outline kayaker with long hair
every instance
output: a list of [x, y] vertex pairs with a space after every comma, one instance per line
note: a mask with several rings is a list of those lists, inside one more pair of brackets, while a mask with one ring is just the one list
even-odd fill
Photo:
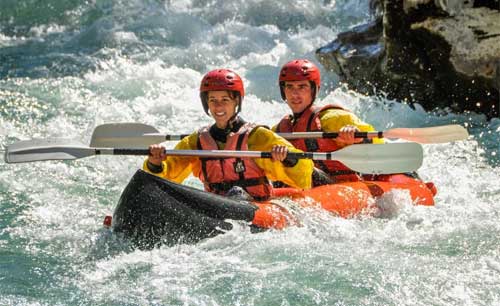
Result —
[[242, 79], [234, 72], [228, 69], [217, 69], [209, 72], [203, 77], [200, 87], [200, 97], [205, 112], [216, 120], [214, 124], [202, 128], [181, 140], [174, 148], [180, 150], [237, 150], [272, 151], [272, 159], [256, 158], [214, 158], [165, 156], [164, 145], [156, 144], [149, 147], [150, 155], [145, 161], [143, 166], [144, 170], [175, 182], [180, 183], [192, 173], [204, 183], [205, 190], [215, 193], [225, 195], [236, 187], [242, 188], [256, 200], [263, 200], [269, 198], [272, 194], [272, 186], [270, 181], [281, 181], [291, 186], [303, 189], [311, 188], [311, 176], [313, 165], [312, 160], [287, 158], [287, 152], [301, 152], [286, 140], [265, 127], [246, 122], [238, 115], [241, 110], [244, 96], [244, 87]]
[[[363, 132], [374, 131], [373, 126], [362, 121], [353, 113], [338, 103], [334, 103], [323, 106], [313, 105], [320, 88], [321, 78], [320, 71], [316, 65], [307, 59], [295, 59], [282, 66], [279, 76], [279, 86], [282, 99], [285, 100], [293, 114], [284, 116], [281, 121], [272, 129], [277, 132], [307, 132], [312, 131], [339, 132], [338, 137], [333, 139], [301, 139], [291, 140], [292, 145], [304, 151], [321, 152], [335, 151], [349, 145], [362, 142], [363, 138], [354, 138], [355, 132], [359, 131]], [[355, 181], [360, 179], [359, 175], [338, 161], [316, 161], [313, 184], [319, 185], [332, 182]], [[325, 172], [331, 180], [325, 179], [324, 175], [318, 175]], [[382, 142], [379, 138], [376, 142]]]

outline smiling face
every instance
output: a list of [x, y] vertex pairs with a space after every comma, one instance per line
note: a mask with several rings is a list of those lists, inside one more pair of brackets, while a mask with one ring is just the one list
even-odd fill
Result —
[[208, 105], [209, 111], [213, 118], [215, 119], [217, 127], [222, 129], [226, 128], [230, 119], [234, 116], [236, 112], [236, 108], [238, 104], [238, 98], [230, 92], [226, 91], [208, 91]]
[[289, 106], [293, 113], [299, 113], [303, 112], [306, 108], [310, 106], [312, 102], [312, 90], [311, 86], [310, 81], [306, 80], [300, 81], [286, 81], [284, 87], [284, 92], [288, 106]]

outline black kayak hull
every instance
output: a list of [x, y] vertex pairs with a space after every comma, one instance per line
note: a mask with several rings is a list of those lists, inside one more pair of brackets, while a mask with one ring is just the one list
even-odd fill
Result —
[[[226, 221], [227, 219], [251, 222], [258, 207], [251, 202], [236, 200], [213, 194], [187, 186], [181, 185], [138, 170], [127, 185], [122, 194], [113, 216], [113, 231], [121, 233], [135, 245], [141, 248], [151, 248], [161, 244], [172, 245], [180, 243], [194, 243], [206, 238], [213, 237], [232, 229], [232, 224]], [[260, 231], [256, 227], [252, 231]]]

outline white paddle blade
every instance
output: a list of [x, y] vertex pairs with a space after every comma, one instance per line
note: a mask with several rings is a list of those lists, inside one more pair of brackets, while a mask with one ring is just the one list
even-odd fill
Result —
[[91, 140], [90, 147], [122, 148], [146, 148], [150, 145], [160, 143], [165, 141], [165, 136], [160, 134], [157, 129], [149, 125], [138, 123], [112, 123], [110, 124], [104, 124], [95, 128]]
[[36, 139], [32, 140], [21, 141], [8, 146], [7, 146], [5, 154], [5, 163], [18, 163], [39, 161], [52, 160], [71, 160], [91, 156], [95, 154], [95, 150], [84, 145], [67, 139]]
[[349, 146], [333, 153], [336, 159], [344, 164], [348, 167], [364, 174], [383, 174], [402, 173], [415, 171], [420, 168], [423, 162], [423, 150], [421, 145], [417, 143], [390, 143], [386, 144], [359, 144]]
[[389, 130], [384, 133], [384, 137], [389, 138], [399, 138], [420, 143], [428, 144], [437, 143], [444, 143], [463, 140], [467, 139], [469, 135], [466, 129], [459, 125], [444, 125], [446, 126], [441, 126], [422, 128], [397, 128]]

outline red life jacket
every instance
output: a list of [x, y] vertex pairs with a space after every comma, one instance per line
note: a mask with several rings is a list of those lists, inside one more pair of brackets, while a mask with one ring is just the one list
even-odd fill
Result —
[[[198, 173], [194, 173], [204, 184], [205, 190], [211, 192], [224, 195], [228, 191], [235, 186], [241, 187], [245, 190], [255, 199], [260, 201], [267, 199], [271, 196], [272, 186], [265, 175], [264, 171], [250, 158], [200, 158], [201, 162], [201, 171]], [[245, 123], [236, 133], [232, 132], [227, 136], [226, 141], [225, 150], [235, 150], [248, 151], [248, 138], [250, 133], [256, 126], [255, 124]], [[208, 126], [199, 130], [198, 135], [198, 148], [204, 150], [219, 150], [218, 146], [216, 142], [210, 134]]]
[[[347, 110], [340, 106], [331, 104], [322, 107], [313, 105], [306, 109], [294, 123], [292, 115], [288, 115], [283, 118], [282, 119], [277, 126], [277, 133], [284, 132], [303, 132], [322, 131], [321, 121], [319, 116], [322, 111], [329, 109], [334, 109]], [[330, 175], [334, 181], [356, 181], [360, 180], [359, 174], [353, 171], [340, 162], [332, 160], [330, 161], [314, 161], [316, 167], [322, 170]], [[329, 152], [341, 149], [333, 139], [319, 138], [316, 139], [299, 139], [289, 140], [295, 147], [303, 151], [316, 152]]]

